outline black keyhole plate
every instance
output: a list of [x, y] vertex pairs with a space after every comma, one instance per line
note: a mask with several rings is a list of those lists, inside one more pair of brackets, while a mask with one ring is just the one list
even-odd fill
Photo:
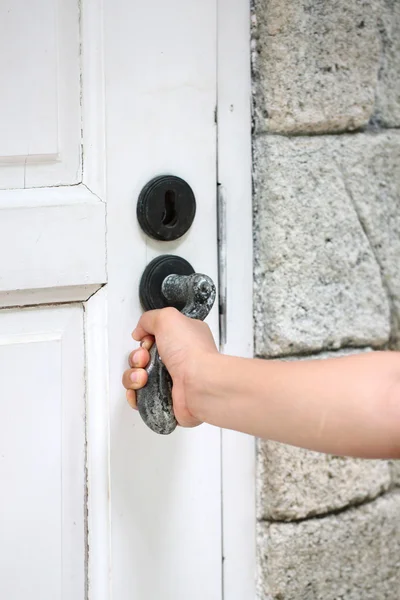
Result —
[[[162, 283], [167, 276], [172, 274], [181, 275], [192, 275], [194, 271], [193, 267], [184, 259], [178, 256], [172, 255], [162, 255], [152, 260], [147, 266], [142, 276], [139, 287], [139, 295], [141, 304], [144, 310], [149, 310], [158, 309], [170, 306], [162, 293]], [[177, 304], [173, 306], [181, 311], [184, 307], [183, 305]]]
[[181, 178], [171, 175], [155, 177], [144, 187], [139, 196], [137, 207], [137, 218], [142, 229], [146, 234], [154, 239], [162, 241], [170, 241], [178, 239], [186, 233], [192, 225], [196, 211], [196, 203], [194, 194], [190, 186]]

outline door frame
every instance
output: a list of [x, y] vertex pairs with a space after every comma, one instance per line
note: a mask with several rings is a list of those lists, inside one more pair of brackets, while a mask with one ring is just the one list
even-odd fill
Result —
[[[217, 111], [220, 257], [220, 290], [226, 309], [221, 319], [221, 349], [225, 354], [253, 357], [253, 310], [252, 201], [251, 127], [250, 6], [249, 0], [217, 0], [218, 14], [218, 44], [217, 51], [218, 73], [218, 107]], [[87, 473], [88, 505], [87, 576], [89, 600], [111, 600], [111, 550], [109, 443], [109, 414], [107, 368], [107, 331], [105, 326], [107, 314], [107, 288], [102, 288], [85, 303], [85, 336], [87, 367]], [[222, 599], [227, 600], [250, 600], [256, 598], [256, 557], [255, 438], [230, 431], [221, 431], [222, 493]], [[83, 126], [85, 133], [85, 150], [82, 183], [101, 199], [105, 199], [105, 153], [96, 150], [105, 148], [105, 109], [102, 28], [102, 0], [84, 0], [81, 7], [81, 34], [85, 42], [82, 57], [82, 73], [83, 99]]]
[[[218, 173], [219, 195], [219, 226], [222, 243], [220, 254], [220, 290], [225, 308], [222, 325], [221, 349], [224, 353], [253, 358], [253, 243], [251, 107], [250, 4], [249, 0], [218, 0]], [[256, 598], [256, 484], [255, 461], [256, 447], [254, 438], [222, 429], [222, 510], [223, 532], [223, 600], [249, 600]]]

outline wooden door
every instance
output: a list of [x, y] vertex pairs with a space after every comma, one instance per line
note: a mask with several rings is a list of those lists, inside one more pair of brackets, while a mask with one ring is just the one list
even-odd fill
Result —
[[[166, 253], [179, 254], [217, 282], [216, 176], [217, 154], [217, 0], [189, 3], [182, 0], [142, 2], [123, 0], [12, 0], [2, 0], [0, 10], [0, 286], [0, 597], [9, 600], [78, 600], [82, 599], [155, 600], [219, 600], [222, 596], [221, 431], [207, 426], [161, 438], [147, 429], [125, 402], [121, 378], [132, 343], [130, 334], [140, 314], [138, 286], [143, 269], [154, 256]], [[171, 244], [150, 240], [140, 231], [135, 212], [138, 193], [153, 176], [170, 172], [189, 182], [197, 198], [197, 215], [190, 232]], [[218, 311], [216, 306], [208, 320], [217, 337]]]

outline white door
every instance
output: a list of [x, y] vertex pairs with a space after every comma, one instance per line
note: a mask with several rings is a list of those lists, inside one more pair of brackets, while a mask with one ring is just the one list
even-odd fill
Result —
[[[219, 429], [205, 426], [161, 437], [151, 432], [125, 402], [121, 379], [132, 344], [130, 333], [141, 313], [137, 292], [142, 271], [154, 256], [167, 253], [181, 256], [218, 282], [217, 219], [217, 108], [218, 86], [217, 1], [148, 0], [2, 0], [0, 7], [0, 559], [0, 598], [7, 600], [111, 600], [220, 600], [224, 593], [222, 483], [234, 498], [234, 471], [247, 472], [238, 449], [251, 454], [252, 446], [236, 437], [226, 437], [225, 448], [232, 448], [227, 459]], [[176, 174], [190, 183], [197, 201], [197, 214], [189, 232], [176, 242], [157, 242], [145, 236], [136, 220], [136, 201], [143, 186], [156, 175]], [[227, 578], [230, 600], [240, 600], [254, 575], [242, 561], [244, 574], [233, 576], [242, 554], [232, 546], [251, 547], [253, 533], [243, 531], [252, 512], [243, 507], [251, 496], [238, 492], [237, 532], [232, 522], [236, 501], [227, 501], [225, 554], [232, 558]], [[246, 32], [247, 3], [237, 0], [239, 31]], [[207, 319], [218, 339], [218, 302]], [[225, 49], [234, 42], [236, 29]], [[236, 280], [243, 280], [238, 266]]]

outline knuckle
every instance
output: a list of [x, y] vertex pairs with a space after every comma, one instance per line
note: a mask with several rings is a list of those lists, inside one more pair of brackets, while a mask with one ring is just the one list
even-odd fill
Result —
[[179, 312], [174, 308], [172, 307], [167, 307], [157, 311], [154, 322], [155, 324], [155, 329], [156, 331], [163, 327], [170, 319], [174, 317], [175, 313]]

